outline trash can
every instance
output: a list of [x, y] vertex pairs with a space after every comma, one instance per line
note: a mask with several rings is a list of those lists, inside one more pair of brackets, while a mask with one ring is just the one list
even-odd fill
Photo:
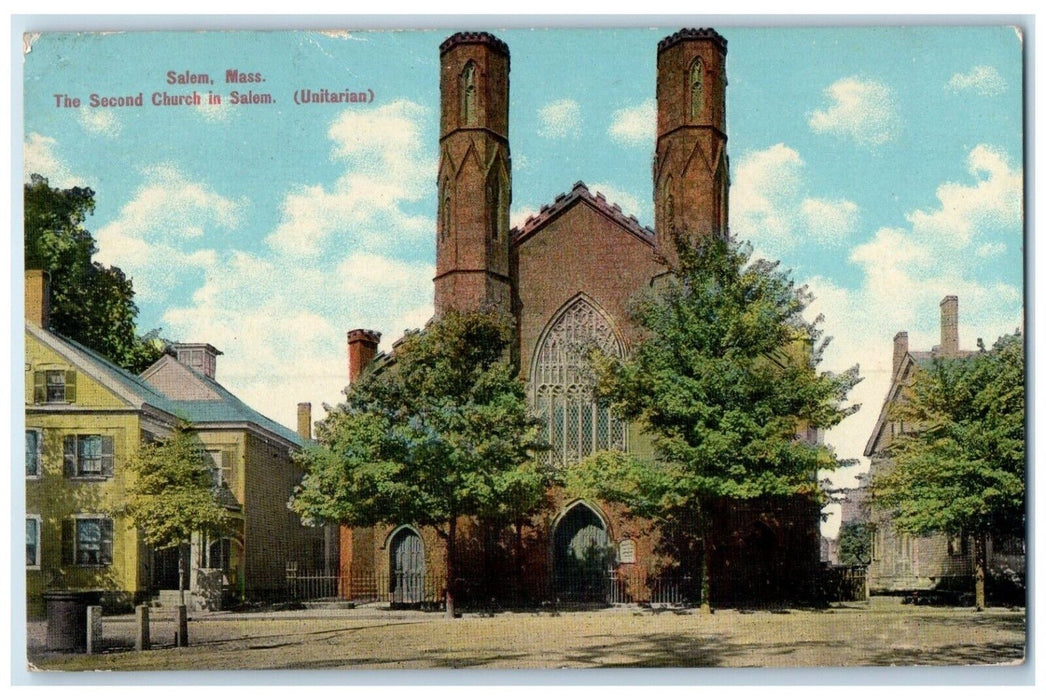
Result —
[[46, 605], [47, 630], [46, 639], [46, 648], [50, 651], [69, 651], [86, 652], [87, 644], [87, 606], [98, 604], [101, 596], [99, 591], [50, 591], [43, 594]]

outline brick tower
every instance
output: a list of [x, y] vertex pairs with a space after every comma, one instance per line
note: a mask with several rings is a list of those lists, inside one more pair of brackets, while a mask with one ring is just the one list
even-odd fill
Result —
[[729, 180], [725, 107], [727, 41], [713, 29], [684, 29], [664, 39], [658, 45], [657, 70], [657, 139], [653, 167], [655, 226], [658, 253], [672, 264], [676, 259], [672, 235], [675, 230], [684, 233], [692, 239], [704, 235], [726, 235]]
[[464, 311], [493, 308], [511, 312], [509, 211], [511, 192], [511, 171], [508, 132], [509, 86], [509, 51], [506, 44], [488, 33], [468, 32], [454, 34], [441, 44], [441, 120], [438, 177], [437, 260], [435, 283], [435, 310], [437, 315], [452, 308]]

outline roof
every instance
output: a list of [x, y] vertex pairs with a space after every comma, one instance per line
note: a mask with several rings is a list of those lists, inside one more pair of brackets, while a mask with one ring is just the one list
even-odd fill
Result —
[[296, 432], [268, 418], [247, 405], [217, 382], [177, 362], [173, 357], [164, 356], [145, 372], [148, 373], [161, 363], [168, 361], [177, 363], [218, 396], [217, 400], [174, 400], [160, 392], [145, 379], [122, 368], [100, 354], [74, 341], [26, 321], [26, 332], [66, 358], [81, 370], [92, 377], [136, 409], [152, 408], [169, 415], [171, 419], [183, 419], [199, 427], [209, 424], [222, 423], [251, 424], [297, 447], [303, 446], [305, 442]]
[[653, 229], [641, 225], [634, 215], [625, 215], [618, 204], [609, 202], [601, 192], [592, 193], [582, 181], [577, 181], [569, 193], [560, 193], [552, 203], [543, 206], [538, 214], [529, 216], [523, 224], [512, 229], [514, 243], [519, 244], [579, 202], [584, 202], [648, 244], [653, 246], [656, 234]]
[[33, 337], [68, 359], [75, 365], [132, 406], [139, 409], [149, 406], [169, 414], [173, 417], [177, 415], [177, 403], [156, 390], [141, 378], [119, 366], [100, 354], [76, 342], [29, 322], [25, 322], [26, 334]]
[[219, 423], [252, 424], [298, 447], [304, 446], [305, 440], [294, 431], [267, 417], [249, 406], [215, 380], [179, 362], [167, 354], [142, 373], [144, 377], [152, 376], [167, 363], [173, 363], [178, 369], [189, 373], [194, 381], [199, 383], [208, 390], [206, 394], [215, 398], [187, 400], [171, 400], [179, 415], [198, 427]]

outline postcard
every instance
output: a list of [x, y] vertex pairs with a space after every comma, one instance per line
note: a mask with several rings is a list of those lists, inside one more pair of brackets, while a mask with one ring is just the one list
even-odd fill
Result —
[[295, 669], [930, 666], [1015, 665], [1025, 660], [1024, 37], [1022, 26], [707, 26], [693, 21], [657, 27], [356, 30], [350, 18], [329, 30], [47, 32], [24, 35], [25, 484], [27, 660], [31, 671]]

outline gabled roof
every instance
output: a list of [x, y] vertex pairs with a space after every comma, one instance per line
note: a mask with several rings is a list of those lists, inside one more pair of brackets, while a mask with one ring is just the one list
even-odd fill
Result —
[[142, 373], [143, 382], [165, 371], [175, 371], [187, 381], [196, 385], [195, 391], [191, 389], [182, 395], [196, 395], [201, 398], [174, 400], [170, 401], [178, 410], [178, 415], [183, 417], [197, 427], [204, 427], [215, 424], [248, 424], [253, 425], [297, 447], [304, 446], [305, 440], [294, 431], [265, 416], [249, 406], [216, 381], [179, 362], [170, 355], [166, 355]]
[[655, 233], [653, 229], [641, 225], [634, 215], [625, 216], [618, 204], [608, 202], [603, 194], [597, 191], [594, 195], [582, 181], [577, 181], [569, 193], [560, 193], [552, 203], [543, 206], [538, 214], [528, 217], [523, 224], [512, 229], [513, 242], [518, 245], [579, 202], [584, 202], [640, 239], [650, 245], [654, 245]]
[[178, 404], [156, 390], [141, 378], [125, 370], [98, 353], [76, 342], [27, 321], [25, 325], [26, 333], [66, 359], [79, 370], [103, 385], [131, 407], [141, 410], [148, 406], [168, 414], [173, 418], [177, 416]]

